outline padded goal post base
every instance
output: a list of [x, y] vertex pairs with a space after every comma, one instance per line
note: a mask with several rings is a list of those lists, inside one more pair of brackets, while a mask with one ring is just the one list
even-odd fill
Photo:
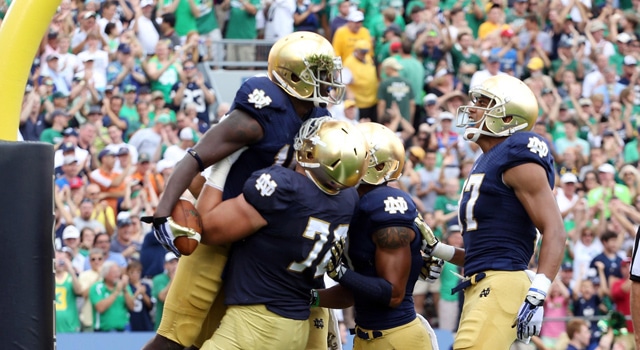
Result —
[[52, 145], [41, 143], [17, 142], [8, 142], [0, 141], [0, 327], [0, 349], [55, 349], [55, 317], [53, 260], [54, 256], [53, 233], [53, 165], [54, 153]]

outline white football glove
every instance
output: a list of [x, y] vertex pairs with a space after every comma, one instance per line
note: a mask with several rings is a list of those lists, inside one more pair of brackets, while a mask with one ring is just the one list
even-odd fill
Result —
[[517, 339], [522, 342], [529, 343], [531, 336], [540, 335], [544, 312], [543, 304], [550, 286], [551, 282], [544, 274], [537, 274], [533, 280], [530, 288], [523, 303], [520, 308], [511, 328], [517, 327]]
[[423, 253], [422, 256], [423, 262], [420, 273], [420, 279], [429, 283], [434, 283], [440, 276], [443, 268], [444, 260]]

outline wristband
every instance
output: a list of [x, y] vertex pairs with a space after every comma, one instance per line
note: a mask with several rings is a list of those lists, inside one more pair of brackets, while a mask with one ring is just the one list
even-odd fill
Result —
[[201, 172], [205, 170], [204, 164], [202, 160], [195, 150], [191, 148], [187, 148], [187, 153], [193, 157], [196, 160], [198, 164], [199, 170]]
[[547, 295], [551, 285], [551, 281], [543, 274], [536, 274], [532, 282], [530, 289], [530, 291], [534, 291], [541, 294], [546, 296]]
[[320, 304], [320, 299], [318, 291], [316, 289], [312, 289], [310, 293], [311, 293], [311, 297], [310, 304], [311, 307], [318, 307]]
[[442, 259], [446, 261], [451, 261], [455, 253], [455, 247], [452, 246], [441, 242], [434, 247], [431, 255]]

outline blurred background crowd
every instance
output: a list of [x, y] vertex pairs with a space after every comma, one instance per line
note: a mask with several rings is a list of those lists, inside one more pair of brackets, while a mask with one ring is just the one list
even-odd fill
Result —
[[[48, 142], [55, 146], [57, 332], [102, 331], [150, 331], [157, 325], [178, 258], [165, 252], [139, 217], [152, 214], [174, 165], [231, 107], [213, 87], [209, 70], [260, 70], [274, 41], [294, 31], [314, 31], [328, 37], [343, 62], [342, 80], [349, 88], [344, 103], [330, 108], [334, 117], [354, 122], [375, 121], [391, 127], [406, 144], [407, 162], [398, 186], [412, 194], [425, 218], [442, 239], [456, 246], [463, 245], [456, 213], [462, 184], [480, 151], [474, 143], [463, 142], [455, 122], [458, 107], [469, 102], [468, 89], [496, 74], [511, 74], [524, 80], [539, 99], [539, 118], [533, 130], [546, 140], [555, 159], [557, 174], [556, 196], [569, 234], [564, 262], [545, 305], [547, 317], [540, 340], [528, 348], [566, 349], [567, 344], [596, 344], [604, 328], [597, 323], [613, 310], [629, 316], [629, 254], [640, 221], [639, 120], [640, 0], [327, 0], [63, 0], [35, 57], [24, 95], [19, 131], [24, 140]], [[428, 317], [434, 327], [455, 332], [461, 302], [450, 290], [464, 272], [447, 263], [437, 284], [417, 284], [414, 292], [417, 311]], [[617, 349], [632, 349], [621, 329]], [[0, 0], [0, 20], [12, 1]], [[625, 332], [634, 332], [630, 321]]]

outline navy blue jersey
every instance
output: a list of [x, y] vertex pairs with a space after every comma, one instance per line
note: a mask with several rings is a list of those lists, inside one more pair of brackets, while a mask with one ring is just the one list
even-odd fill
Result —
[[463, 228], [465, 255], [464, 271], [467, 277], [479, 272], [490, 270], [511, 271], [525, 270], [533, 253], [536, 236], [536, 228], [512, 189], [504, 184], [502, 178], [504, 171], [525, 163], [537, 163], [545, 169], [550, 187], [553, 187], [555, 179], [553, 160], [546, 143], [536, 134], [529, 132], [515, 133], [477, 159], [468, 178], [464, 183], [459, 209], [459, 218]]
[[247, 238], [233, 244], [223, 277], [227, 305], [241, 305], [264, 304], [268, 310], [284, 317], [297, 320], [306, 320], [309, 316], [309, 294], [314, 285], [314, 279], [324, 274], [330, 247], [336, 237], [346, 235], [358, 198], [356, 190], [352, 188], [343, 190], [333, 196], [325, 194], [319, 189], [304, 175], [280, 166], [272, 166], [266, 169], [257, 171], [247, 180], [243, 190], [244, 197], [262, 216], [267, 222], [266, 226]]
[[[293, 158], [293, 140], [304, 120], [298, 116], [288, 96], [284, 91], [265, 76], [256, 76], [245, 81], [239, 89], [230, 109], [239, 109], [247, 113], [257, 121], [262, 127], [264, 136], [261, 140], [249, 146], [232, 166], [226, 181], [223, 195], [224, 199], [233, 198], [240, 194], [246, 180], [254, 171], [268, 167], [274, 164], [288, 166]], [[331, 114], [325, 108], [314, 108], [306, 118], [327, 116]]]
[[411, 244], [412, 259], [411, 268], [402, 303], [396, 308], [355, 299], [355, 321], [359, 326], [369, 329], [387, 329], [406, 324], [414, 320], [416, 316], [412, 295], [414, 286], [418, 278], [422, 262], [420, 251], [421, 235], [415, 226], [414, 221], [418, 214], [415, 204], [407, 193], [398, 189], [386, 186], [380, 186], [362, 196], [349, 228], [347, 249], [348, 261], [354, 271], [365, 276], [378, 277], [375, 264], [375, 255], [376, 247], [372, 238], [373, 233], [381, 229], [389, 227], [406, 227], [411, 228], [416, 232], [415, 237]]

